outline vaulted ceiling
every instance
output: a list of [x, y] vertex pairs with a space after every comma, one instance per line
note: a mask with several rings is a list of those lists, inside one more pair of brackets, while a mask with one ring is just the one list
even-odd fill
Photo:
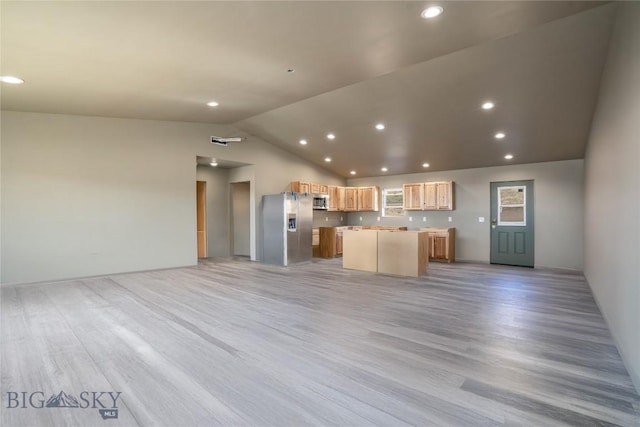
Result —
[[[345, 177], [352, 170], [360, 176], [419, 172], [426, 161], [430, 171], [583, 158], [607, 50], [615, 3], [579, 2], [441, 2], [445, 13], [431, 20], [420, 18], [421, 11], [434, 2], [375, 1], [309, 2], [1, 2], [1, 75], [17, 75], [26, 81], [21, 85], [2, 84], [1, 107], [8, 110], [231, 124], [246, 134], [264, 139]], [[490, 99], [496, 106], [484, 111], [480, 105]], [[384, 123], [385, 130], [374, 129], [377, 123]], [[501, 140], [494, 137], [499, 131], [506, 135]], [[215, 99], [217, 108], [205, 105]]]

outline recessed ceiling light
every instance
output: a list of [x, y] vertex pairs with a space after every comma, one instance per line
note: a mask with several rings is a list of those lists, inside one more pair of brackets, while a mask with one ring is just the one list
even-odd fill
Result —
[[506, 137], [505, 133], [501, 132], [499, 132], [495, 134], [495, 138], [498, 139], [502, 139]]
[[427, 19], [434, 18], [442, 14], [443, 12], [443, 8], [439, 6], [432, 6], [422, 11], [421, 16], [423, 18]]
[[375, 125], [375, 128], [378, 130], [383, 130], [385, 129], [385, 125], [381, 123], [379, 123]]
[[323, 160], [326, 162], [331, 162], [331, 158], [329, 157], [327, 157]]
[[514, 156], [510, 154], [508, 154], [503, 157], [507, 160], [509, 160], [513, 159]]
[[331, 140], [334, 140], [336, 138], [334, 134], [330, 133], [328, 135], [327, 133], [327, 138]]
[[306, 143], [308, 142], [304, 139], [301, 139], [299, 142], [299, 144], [304, 145], [308, 144]]
[[389, 170], [385, 167], [382, 167], [381, 170], [382, 172], [386, 172]]
[[429, 163], [423, 163], [422, 166], [424, 168], [428, 168], [430, 166]]
[[14, 84], [20, 84], [24, 83], [24, 80], [17, 77], [11, 76], [0, 76], [0, 81], [5, 83]]
[[493, 109], [495, 106], [494, 102], [488, 101], [482, 104], [482, 109], [487, 110]]
[[352, 175], [355, 175], [357, 173], [355, 172], [357, 171], [354, 170], [350, 171], [351, 176]]
[[211, 101], [206, 104], [211, 107], [215, 107], [219, 106], [219, 103], [215, 101]]

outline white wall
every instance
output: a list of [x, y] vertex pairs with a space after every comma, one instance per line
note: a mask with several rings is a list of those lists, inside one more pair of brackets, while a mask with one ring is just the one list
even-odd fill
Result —
[[[351, 213], [348, 220], [350, 225], [400, 225], [415, 229], [422, 227], [456, 227], [456, 259], [463, 261], [490, 262], [490, 182], [533, 179], [535, 198], [534, 212], [535, 218], [535, 266], [579, 270], [583, 270], [583, 160], [565, 161], [505, 166], [369, 178], [351, 179], [347, 182], [353, 186], [377, 185], [383, 188], [401, 188], [403, 183], [451, 180], [455, 182], [456, 200], [456, 209], [452, 211], [409, 211], [404, 218], [378, 218], [382, 213]], [[485, 223], [478, 223], [479, 217], [485, 217]], [[450, 215], [453, 222], [447, 222]]]
[[291, 180], [306, 180], [344, 185], [345, 180], [253, 136], [243, 143], [221, 147], [208, 143], [210, 135], [237, 135], [239, 131], [228, 126], [173, 122], [15, 112], [2, 111], [1, 120], [1, 192], [2, 214], [1, 229], [2, 283], [21, 283], [197, 264], [195, 224], [195, 207], [196, 155], [207, 156], [253, 165], [229, 171], [229, 181], [252, 181], [252, 209], [251, 252], [254, 259], [259, 256], [259, 204], [262, 195], [285, 191]]
[[636, 388], [640, 391], [640, 115], [640, 2], [620, 3], [614, 29], [585, 160], [585, 274], [601, 310], [609, 325]]
[[341, 212], [330, 212], [323, 210], [313, 210], [313, 225], [311, 225], [315, 228], [320, 227], [329, 227], [342, 226], [347, 224], [347, 213]]
[[250, 256], [250, 183], [246, 182], [232, 183], [232, 210], [233, 232], [233, 255]]

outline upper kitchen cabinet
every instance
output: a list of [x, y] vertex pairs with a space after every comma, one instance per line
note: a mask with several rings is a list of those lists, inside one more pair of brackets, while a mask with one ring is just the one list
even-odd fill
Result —
[[296, 192], [303, 193], [328, 195], [328, 211], [343, 212], [368, 211], [379, 211], [380, 207], [380, 189], [378, 186], [358, 187], [345, 187], [330, 185], [317, 184], [300, 181], [295, 181], [291, 183], [291, 191]]
[[455, 197], [455, 185], [453, 181], [440, 181], [438, 182], [416, 183], [403, 185], [403, 202], [405, 210], [455, 210], [455, 205], [454, 201]]
[[329, 200], [329, 204], [328, 211], [345, 211], [345, 187], [329, 185], [328, 188]]
[[416, 183], [412, 184], [403, 184], [403, 210], [424, 210], [424, 188], [425, 184], [421, 183]]
[[344, 211], [358, 211], [358, 191], [359, 191], [358, 187], [345, 187], [345, 207]]
[[437, 210], [438, 208], [437, 186], [437, 182], [429, 182], [424, 184], [424, 210]]
[[437, 200], [436, 209], [439, 210], [455, 210], [454, 202], [455, 188], [454, 182], [450, 181], [444, 181], [442, 182], [436, 182], [436, 196]]
[[371, 186], [367, 187], [358, 187], [358, 211], [379, 211], [379, 187], [375, 186]]
[[313, 194], [317, 194], [328, 195], [328, 186], [323, 184], [311, 183], [310, 185], [311, 193]]
[[300, 193], [317, 194], [328, 195], [329, 193], [327, 185], [322, 184], [299, 181], [291, 182], [291, 191]]
[[291, 183], [291, 190], [292, 192], [312, 194], [311, 187], [312, 184], [308, 182], [296, 181], [292, 182]]

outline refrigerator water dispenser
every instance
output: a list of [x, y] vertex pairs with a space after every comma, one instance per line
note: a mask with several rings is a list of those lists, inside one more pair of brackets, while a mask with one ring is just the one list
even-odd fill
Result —
[[292, 213], [289, 213], [288, 216], [288, 231], [291, 232], [296, 232], [297, 230], [297, 221], [296, 214]]

